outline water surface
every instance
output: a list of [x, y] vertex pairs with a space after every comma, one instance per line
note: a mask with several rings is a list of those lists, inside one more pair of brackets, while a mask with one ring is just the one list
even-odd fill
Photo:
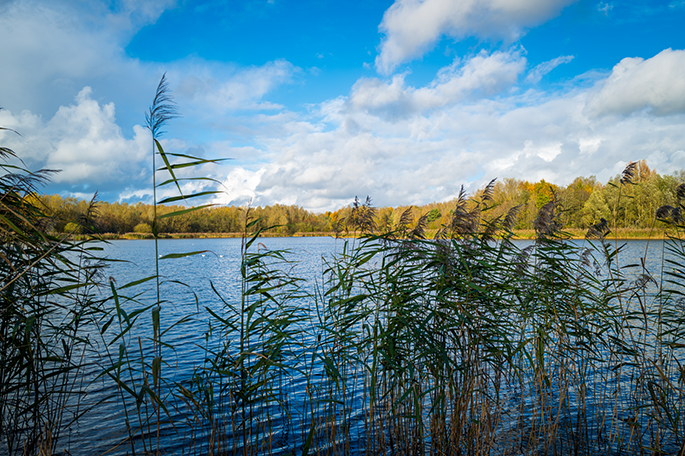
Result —
[[[188, 318], [187, 322], [168, 331], [164, 337], [175, 349], [165, 351], [164, 375], [172, 382], [183, 383], [191, 377], [195, 368], [202, 364], [207, 342], [204, 335], [208, 330], [208, 315], [205, 306], [219, 314], [225, 309], [222, 301], [212, 289], [211, 283], [224, 301], [239, 306], [241, 295], [240, 255], [242, 239], [165, 239], [159, 241], [159, 257], [172, 253], [201, 252], [192, 256], [160, 261], [161, 290], [163, 301], [160, 312], [163, 330], [182, 318]], [[83, 405], [99, 404], [72, 428], [72, 454], [92, 454], [103, 453], [126, 440], [123, 411], [112, 382], [104, 378], [87, 386], [88, 394]], [[287, 265], [288, 273], [305, 280], [303, 287], [312, 294], [321, 288], [323, 273], [329, 261], [342, 252], [346, 241], [329, 238], [263, 238], [252, 246], [257, 249], [284, 250], [292, 261]], [[114, 259], [105, 272], [118, 286], [153, 275], [155, 271], [155, 257], [154, 242], [150, 240], [111, 241], [103, 246], [102, 258]], [[658, 283], [665, 254], [664, 241], [622, 241], [616, 244], [622, 246], [619, 262], [629, 280], [633, 280], [648, 270]], [[128, 303], [129, 311], [137, 306], [155, 302], [154, 280], [136, 288], [138, 304]], [[152, 323], [143, 321], [129, 336], [129, 343], [139, 337], [141, 346], [149, 346], [147, 334]], [[173, 443], [183, 441], [167, 423], [163, 429], [165, 434], [170, 436], [168, 451], [175, 454], [183, 451]], [[103, 360], [116, 356], [114, 347], [106, 349], [103, 343], [100, 354]], [[108, 454], [124, 454], [130, 449], [125, 443]], [[293, 377], [294, 394], [306, 384]], [[515, 241], [521, 250], [530, 245], [533, 241]], [[311, 300], [303, 299], [301, 306], [312, 306]], [[575, 245], [590, 246], [584, 241], [572, 241]], [[601, 262], [601, 253], [594, 256]], [[121, 294], [134, 291], [129, 288]]]

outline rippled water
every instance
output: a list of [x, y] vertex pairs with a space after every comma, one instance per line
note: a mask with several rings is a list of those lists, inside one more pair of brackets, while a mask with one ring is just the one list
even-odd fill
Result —
[[[192, 377], [193, 369], [203, 361], [205, 341], [203, 336], [207, 329], [207, 313], [205, 307], [221, 312], [221, 302], [210, 288], [210, 281], [226, 301], [238, 303], [241, 294], [240, 265], [241, 239], [175, 239], [159, 241], [159, 255], [182, 252], [207, 251], [190, 257], [160, 261], [160, 274], [165, 280], [162, 287], [162, 295], [166, 302], [162, 305], [161, 318], [165, 326], [185, 317], [190, 317], [189, 321], [169, 331], [164, 338], [177, 350], [165, 353], [165, 359], [172, 359], [170, 366], [164, 366], [164, 374], [170, 381], [182, 383]], [[123, 417], [123, 410], [112, 381], [102, 379], [87, 385], [88, 396], [83, 401], [84, 405], [99, 403], [71, 429], [71, 453], [75, 455], [101, 454], [109, 450], [109, 454], [124, 454], [131, 449], [125, 443], [118, 447], [127, 437]], [[327, 238], [266, 238], [258, 241], [269, 250], [287, 249], [290, 257], [296, 261], [292, 266], [291, 274], [305, 279], [310, 291], [321, 281], [325, 259], [329, 259], [342, 250], [344, 241]], [[103, 246], [103, 257], [125, 261], [112, 263], [104, 273], [114, 279], [119, 287], [125, 284], [154, 274], [154, 242], [149, 240], [113, 241]], [[663, 261], [664, 245], [663, 241], [627, 241], [619, 259], [623, 265], [641, 265], [643, 257], [645, 267], [657, 278]], [[177, 446], [184, 436], [175, 433], [167, 423], [162, 432], [169, 436], [167, 453], [181, 454], [184, 450]], [[146, 291], [138, 298], [142, 303], [154, 301], [153, 281], [143, 286]], [[297, 394], [297, 388], [304, 388], [304, 382], [293, 377], [293, 392]], [[636, 277], [643, 271], [636, 266], [632, 275]], [[531, 242], [519, 241], [522, 249]], [[106, 359], [106, 351], [103, 345], [101, 355]], [[144, 322], [142, 328], [148, 329], [150, 323]]]
[[[202, 252], [192, 256], [160, 261], [159, 275], [163, 277], [161, 292], [164, 302], [160, 312], [163, 328], [187, 316], [189, 320], [165, 333], [164, 340], [175, 347], [174, 352], [166, 351], [164, 357], [171, 360], [171, 365], [164, 368], [164, 375], [169, 381], [182, 383], [192, 377], [193, 369], [202, 363], [205, 345], [204, 335], [208, 328], [208, 307], [221, 315], [222, 303], [210, 286], [210, 281], [224, 300], [233, 304], [240, 303], [241, 289], [240, 266], [241, 239], [167, 239], [159, 241], [159, 257], [173, 253]], [[89, 394], [83, 401], [83, 408], [98, 403], [87, 415], [71, 428], [71, 454], [87, 455], [104, 453], [127, 439], [122, 406], [113, 383], [110, 379], [100, 379], [84, 387]], [[323, 237], [319, 238], [264, 238], [259, 241], [259, 248], [273, 250], [288, 250], [288, 257], [295, 260], [289, 272], [293, 275], [305, 279], [305, 287], [312, 291], [315, 284], [321, 279], [325, 258], [330, 259], [337, 249], [342, 249], [342, 241]], [[118, 260], [109, 264], [104, 273], [120, 287], [130, 282], [150, 276], [155, 272], [155, 255], [154, 242], [150, 240], [122, 240], [103, 244], [102, 258]], [[136, 287], [136, 292], [145, 291], [136, 299], [143, 303], [153, 303], [155, 298], [154, 281]], [[166, 448], [173, 453], [182, 452], [180, 448], [173, 449], [176, 435], [167, 423], [162, 430], [171, 436], [171, 448]], [[131, 449], [125, 443], [107, 454], [124, 454]], [[145, 320], [138, 328], [141, 332], [150, 331], [151, 323]], [[85, 376], [92, 379], [98, 371], [95, 367]], [[140, 305], [124, 304], [129, 312]], [[107, 351], [101, 343], [101, 354], [106, 360]], [[143, 347], [150, 346], [144, 337], [141, 343]], [[117, 346], [110, 348], [115, 359]], [[135, 343], [137, 335], [134, 331], [131, 340]], [[128, 290], [120, 290], [122, 296], [126, 294]], [[293, 384], [296, 389], [299, 382], [295, 380]], [[109, 289], [103, 289], [102, 293], [109, 293]]]

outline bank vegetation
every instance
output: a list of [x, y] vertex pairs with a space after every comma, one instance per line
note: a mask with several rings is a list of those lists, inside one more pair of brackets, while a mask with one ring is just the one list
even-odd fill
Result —
[[[579, 177], [567, 186], [560, 186], [543, 181], [532, 182], [506, 178], [476, 192], [473, 196], [477, 197], [487, 190], [492, 193], [492, 200], [484, 216], [486, 220], [495, 220], [517, 207], [518, 218], [512, 229], [523, 238], [533, 238], [535, 219], [540, 209], [549, 202], [554, 202], [560, 222], [569, 233], [581, 238], [587, 229], [603, 219], [608, 220], [621, 238], [664, 237], [662, 227], [655, 225], [653, 215], [660, 206], [677, 206], [676, 187], [685, 180], [685, 169], [663, 176], [651, 169], [643, 159], [634, 165], [635, 175], [629, 186], [621, 186], [621, 176], [617, 176], [605, 183], [598, 182], [595, 177]], [[39, 195], [39, 204], [47, 214], [53, 231], [80, 234], [96, 233], [109, 234], [109, 238], [144, 238], [152, 233], [154, 205], [141, 203], [97, 202], [94, 210], [90, 201], [56, 195]], [[354, 235], [355, 229], [353, 216], [354, 208], [366, 203], [358, 200], [333, 212], [315, 213], [298, 206], [278, 204], [251, 208], [251, 214], [259, 221], [256, 227], [264, 229], [263, 235], [301, 235], [322, 234], [344, 236]], [[210, 207], [159, 220], [159, 233], [180, 237], [191, 234], [210, 238], [213, 234], [241, 236], [245, 222], [245, 207], [229, 206], [225, 207]], [[375, 233], [391, 231], [404, 216], [404, 223], [413, 224], [425, 216], [426, 232], [433, 235], [451, 219], [459, 200], [457, 196], [449, 201], [416, 206], [380, 207], [373, 213]], [[183, 211], [188, 206], [158, 205], [158, 215]], [[619, 194], [623, 200], [618, 204]]]

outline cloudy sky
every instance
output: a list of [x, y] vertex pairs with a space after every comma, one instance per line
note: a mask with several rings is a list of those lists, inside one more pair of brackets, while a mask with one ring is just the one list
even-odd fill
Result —
[[163, 143], [167, 151], [213, 158], [232, 158], [221, 166], [207, 166], [195, 171], [222, 181], [220, 204], [295, 204], [316, 211], [340, 208], [357, 196], [371, 195], [377, 205], [416, 204], [453, 199], [462, 184], [471, 192], [493, 178], [544, 179], [564, 186], [577, 176], [595, 175], [601, 182], [619, 173], [628, 161], [643, 159], [663, 175], [685, 167], [685, 0], [646, 1], [544, 0], [161, 0], [0, 0], [0, 124], [22, 134], [0, 133], [0, 144], [14, 148], [30, 168], [62, 169], [45, 191], [88, 198], [97, 190], [102, 200], [130, 202], [149, 201], [151, 182], [150, 134], [144, 127], [144, 115], [164, 72], [182, 117], [168, 123]]

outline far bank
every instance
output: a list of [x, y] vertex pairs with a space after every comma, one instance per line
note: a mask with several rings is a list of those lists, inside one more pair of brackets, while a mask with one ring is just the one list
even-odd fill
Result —
[[[675, 233], [655, 228], [651, 229], [638, 229], [620, 228], [612, 231], [607, 235], [607, 239], [616, 240], [646, 240], [650, 239], [661, 240], [669, 239], [669, 235], [674, 237]], [[349, 232], [298, 232], [291, 234], [265, 231], [260, 234], [261, 237], [322, 237], [355, 238], [360, 237], [359, 233]], [[244, 236], [242, 232], [214, 233], [160, 233], [159, 238], [164, 239], [195, 239], [218, 238], [240, 238]], [[130, 240], [153, 239], [153, 235], [149, 233], [137, 233], [133, 232], [120, 234], [114, 233], [103, 233], [98, 235], [105, 240]], [[536, 239], [535, 230], [514, 230], [514, 239], [531, 240]], [[577, 229], [567, 229], [562, 231], [572, 239], [582, 239], [586, 237], [587, 230]], [[438, 230], [426, 230], [427, 239], [433, 239]], [[75, 235], [76, 239], [86, 239], [86, 235]]]

